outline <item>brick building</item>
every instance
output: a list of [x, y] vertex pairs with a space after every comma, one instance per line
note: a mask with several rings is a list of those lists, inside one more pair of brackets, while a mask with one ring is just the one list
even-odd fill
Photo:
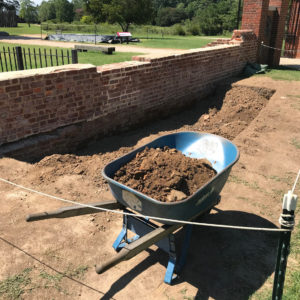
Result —
[[300, 57], [300, 0], [244, 0], [242, 23], [242, 29], [247, 30], [253, 30], [257, 37], [259, 45], [257, 54], [259, 58], [259, 63], [266, 63], [272, 66], [277, 66], [279, 63], [284, 37], [286, 36], [285, 50], [284, 55], [290, 57]]

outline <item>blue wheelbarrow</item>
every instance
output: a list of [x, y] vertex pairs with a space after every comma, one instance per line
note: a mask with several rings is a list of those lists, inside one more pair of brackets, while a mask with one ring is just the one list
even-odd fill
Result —
[[[186, 232], [181, 251], [181, 256], [177, 259], [174, 232], [184, 225], [175, 220], [192, 220], [210, 211], [219, 201], [219, 195], [226, 182], [232, 167], [239, 158], [239, 152], [236, 146], [227, 139], [213, 134], [193, 132], [180, 132], [162, 136], [127, 154], [107, 164], [101, 173], [108, 183], [115, 200], [88, 204], [96, 207], [114, 209], [121, 209], [131, 215], [123, 215], [123, 227], [113, 246], [118, 254], [95, 268], [99, 275], [124, 260], [128, 260], [155, 243], [161, 249], [169, 254], [169, 260], [164, 281], [169, 284], [180, 272], [185, 262], [191, 233], [192, 226], [186, 225]], [[208, 159], [217, 173], [213, 178], [189, 197], [179, 202], [166, 203], [150, 197], [114, 180], [114, 174], [124, 165], [134, 158], [136, 154], [146, 147], [153, 148], [162, 148], [166, 146], [179, 150], [188, 157]], [[89, 207], [74, 206], [62, 208], [56, 211], [29, 215], [26, 221], [33, 221], [52, 218], [63, 218], [98, 212], [100, 211]], [[160, 225], [151, 221], [151, 217], [158, 218], [163, 218]], [[128, 230], [136, 234], [130, 240], [127, 235]], [[172, 219], [171, 222], [164, 219]]]

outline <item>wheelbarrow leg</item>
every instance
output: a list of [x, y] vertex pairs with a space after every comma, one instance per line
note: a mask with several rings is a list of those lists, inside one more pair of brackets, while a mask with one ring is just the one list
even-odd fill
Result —
[[172, 280], [176, 278], [177, 276], [174, 272], [175, 270], [177, 258], [176, 253], [175, 242], [175, 238], [173, 234], [170, 234], [169, 237], [169, 255], [170, 257], [168, 263], [164, 280], [165, 283], [170, 284], [171, 284]]
[[[127, 233], [129, 229], [135, 233], [136, 233], [132, 225], [133, 220], [136, 219], [138, 220], [135, 222], [139, 222], [139, 219], [131, 216], [123, 215], [123, 226], [121, 231], [117, 238], [113, 244], [113, 248], [118, 252], [128, 244], [129, 244], [135, 241], [139, 238], [140, 238], [140, 235], [136, 234], [133, 238], [129, 239], [128, 240]], [[125, 209], [124, 211], [129, 212], [129, 211]]]
[[[113, 244], [113, 248], [118, 252], [124, 252], [128, 245], [134, 245], [134, 242], [152, 232], [152, 233], [160, 227], [149, 220], [144, 218], [124, 215], [123, 218], [123, 224], [122, 229], [117, 238]], [[169, 259], [164, 279], [164, 283], [170, 284], [177, 276], [185, 263], [191, 235], [192, 227], [190, 224], [185, 227], [185, 234], [180, 257], [178, 262], [176, 251], [175, 236], [172, 232], [156, 242], [156, 244], [160, 249], [169, 254]], [[127, 235], [128, 230], [136, 234], [133, 238], [129, 239]], [[104, 271], [101, 267], [96, 270], [101, 273]], [[110, 267], [105, 267], [106, 270]], [[164, 226], [167, 228], [169, 226]], [[126, 209], [123, 211], [127, 211]]]
[[173, 234], [170, 234], [169, 237], [170, 246], [169, 253], [170, 256], [165, 276], [164, 281], [165, 283], [170, 284], [173, 282], [171, 281], [177, 278], [177, 277], [181, 272], [186, 262], [187, 253], [188, 251], [191, 237], [192, 229], [192, 225], [186, 225], [185, 228], [185, 234], [183, 243], [180, 256], [179, 255], [179, 260], [177, 263], [177, 259], [175, 245], [175, 239]]
[[177, 265], [176, 270], [177, 274], [181, 273], [182, 270], [186, 262], [187, 255], [190, 243], [192, 233], [193, 225], [186, 225], [185, 228], [185, 235], [180, 256], [179, 261]]

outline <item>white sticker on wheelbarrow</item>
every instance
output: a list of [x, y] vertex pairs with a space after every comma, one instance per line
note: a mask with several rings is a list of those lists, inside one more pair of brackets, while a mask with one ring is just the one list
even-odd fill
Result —
[[132, 193], [125, 190], [123, 190], [122, 193], [123, 200], [127, 203], [128, 207], [131, 208], [136, 211], [142, 211], [142, 202]]
[[205, 158], [211, 162], [214, 169], [218, 172], [220, 172], [224, 167], [225, 162], [224, 151], [223, 146], [221, 140], [213, 136], [212, 137], [208, 136], [200, 139], [190, 145], [184, 151], [185, 154], [191, 157], [196, 158]]

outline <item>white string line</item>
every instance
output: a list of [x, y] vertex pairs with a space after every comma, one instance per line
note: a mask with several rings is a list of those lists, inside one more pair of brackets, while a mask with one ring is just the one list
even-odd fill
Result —
[[289, 52], [299, 52], [300, 50], [294, 49], [296, 50], [287, 50], [273, 47], [266, 45], [262, 42], [261, 41], [261, 46], [272, 49], [280, 51]]
[[11, 185], [28, 191], [34, 193], [50, 198], [64, 202], [73, 204], [84, 207], [92, 208], [96, 210], [109, 212], [124, 215], [138, 217], [147, 218], [159, 221], [164, 221], [191, 225], [211, 227], [226, 228], [244, 230], [268, 231], [273, 232], [280, 232], [291, 231], [293, 230], [287, 229], [270, 228], [250, 227], [242, 226], [226, 225], [218, 224], [204, 223], [188, 221], [172, 219], [143, 215], [141, 214], [130, 213], [122, 211], [113, 210], [105, 208], [98, 207], [91, 205], [81, 203], [51, 195], [29, 188], [23, 186], [2, 178], [0, 178], [0, 181]]
[[297, 175], [297, 176], [292, 189], [292, 195], [294, 193], [297, 183], [299, 179], [300, 173], [300, 168]]

